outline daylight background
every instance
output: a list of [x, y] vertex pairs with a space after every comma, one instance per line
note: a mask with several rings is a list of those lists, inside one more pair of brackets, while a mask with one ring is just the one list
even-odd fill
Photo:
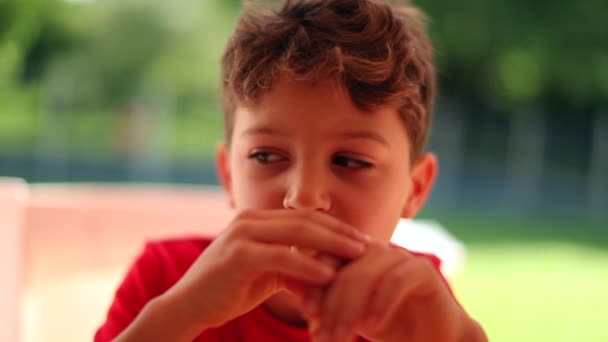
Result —
[[[441, 175], [423, 216], [440, 222], [467, 245], [467, 261], [453, 284], [459, 299], [485, 327], [492, 341], [608, 341], [605, 323], [608, 312], [608, 50], [608, 3], [604, 0], [556, 1], [540, 0], [470, 0], [456, 1], [420, 0], [415, 2], [429, 14], [429, 31], [435, 47], [441, 89], [430, 146], [440, 157]], [[111, 182], [217, 184], [213, 163], [214, 145], [222, 139], [221, 116], [218, 103], [219, 59], [242, 3], [238, 0], [104, 0], [92, 1], [30, 0], [0, 0], [0, 176], [22, 177], [29, 182]]]

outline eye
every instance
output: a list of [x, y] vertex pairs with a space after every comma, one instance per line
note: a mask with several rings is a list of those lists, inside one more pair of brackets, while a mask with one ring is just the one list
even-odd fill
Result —
[[249, 153], [248, 159], [251, 159], [259, 163], [263, 164], [267, 164], [279, 162], [284, 160], [286, 159], [282, 156], [280, 154], [268, 151], [255, 151], [250, 154]]
[[374, 165], [371, 163], [360, 159], [352, 158], [345, 156], [336, 156], [332, 158], [332, 163], [336, 165], [341, 167], [350, 169], [373, 168]]

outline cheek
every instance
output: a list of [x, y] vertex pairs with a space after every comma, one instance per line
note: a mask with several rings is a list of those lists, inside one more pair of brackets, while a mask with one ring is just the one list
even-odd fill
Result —
[[[345, 193], [336, 197], [340, 204], [334, 202], [336, 209], [343, 220], [367, 233], [377, 240], [388, 242], [400, 217], [403, 206], [405, 202], [406, 194], [404, 186], [395, 186], [395, 182], [377, 182], [376, 184], [365, 189], [359, 189], [354, 193]], [[401, 181], [396, 183], [401, 185]]]
[[236, 209], [275, 209], [283, 207], [284, 190], [277, 181], [277, 178], [266, 178], [259, 179], [253, 175], [247, 174], [247, 172], [243, 172], [234, 181], [234, 199]]

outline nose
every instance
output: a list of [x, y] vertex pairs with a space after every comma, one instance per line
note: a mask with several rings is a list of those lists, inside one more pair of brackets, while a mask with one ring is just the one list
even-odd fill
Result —
[[328, 212], [331, 207], [331, 201], [329, 189], [329, 175], [324, 175], [322, 170], [307, 166], [301, 166], [299, 167], [294, 167], [293, 171], [289, 174], [283, 204], [284, 208], [293, 209], [310, 209]]

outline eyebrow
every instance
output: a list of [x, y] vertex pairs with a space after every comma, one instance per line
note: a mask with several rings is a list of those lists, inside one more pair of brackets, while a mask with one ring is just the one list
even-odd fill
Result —
[[277, 130], [266, 126], [254, 126], [242, 132], [241, 135], [254, 135], [258, 134], [271, 135], [284, 135]]
[[[367, 139], [375, 141], [387, 147], [390, 146], [388, 142], [384, 137], [377, 133], [372, 131], [364, 130], [359, 130], [355, 131], [349, 131], [341, 133], [340, 137], [347, 139]], [[287, 135], [280, 132], [281, 131], [265, 126], [257, 126], [244, 130], [241, 135], [254, 135], [258, 134], [269, 135], [274, 135], [285, 136]]]
[[377, 133], [372, 131], [365, 130], [362, 130], [358, 131], [350, 131], [342, 133], [341, 136], [348, 139], [368, 139], [373, 140], [387, 147], [390, 146], [388, 142], [384, 137]]

